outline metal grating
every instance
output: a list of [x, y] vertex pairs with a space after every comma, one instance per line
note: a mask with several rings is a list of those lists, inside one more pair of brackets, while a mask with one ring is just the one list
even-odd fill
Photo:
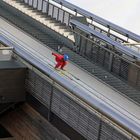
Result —
[[124, 78], [126, 81], [128, 79], [128, 75], [129, 63], [125, 62], [127, 61], [121, 60], [120, 72], [120, 76]]
[[101, 140], [129, 140], [129, 139], [120, 133], [118, 133], [120, 132], [116, 130], [107, 124], [108, 123], [102, 122], [101, 132], [100, 139]]
[[47, 81], [40, 77], [36, 74], [33, 72], [29, 71], [27, 76], [28, 76], [26, 80], [26, 88], [28, 92], [39, 98], [44, 102], [45, 102], [48, 107], [49, 105], [50, 98], [51, 88], [51, 84], [47, 82]]
[[120, 74], [120, 70], [121, 60], [120, 58], [114, 56], [113, 59], [112, 68], [112, 72], [113, 72], [118, 75]]
[[105, 57], [104, 61], [104, 65], [105, 69], [109, 70], [107, 69], [109, 69], [110, 59], [110, 53], [106, 51], [105, 50], [105, 55], [104, 59]]
[[75, 129], [82, 135], [86, 138], [87, 138], [91, 140], [96, 140], [98, 135], [99, 123], [99, 119], [98, 117], [91, 114], [90, 113], [75, 102], [66, 96], [65, 95], [64, 93], [56, 88], [54, 90], [53, 96], [52, 111], [55, 113], [69, 125]]
[[[115, 128], [106, 122], [102, 121], [98, 116], [90, 112], [79, 104], [79, 101], [78, 103], [76, 102], [68, 96], [66, 95], [69, 93], [65, 93], [61, 86], [59, 87], [58, 88], [56, 83], [55, 85], [57, 87], [53, 87], [52, 106], [51, 111], [54, 113], [64, 121], [70, 126], [78, 132], [88, 140], [99, 140], [97, 139], [104, 140], [128, 140], [128, 139], [125, 135], [120, 132]], [[48, 107], [49, 107], [50, 103], [51, 83], [50, 83], [44, 79], [43, 75], [41, 76], [31, 70], [30, 69], [27, 75], [26, 84], [27, 91], [31, 93], [32, 95], [36, 97]]]
[[101, 48], [100, 47], [98, 54], [98, 63], [101, 65], [103, 65], [105, 57], [105, 50]]
[[97, 62], [98, 56], [98, 50], [99, 48], [95, 45], [93, 45], [92, 52], [92, 60], [93, 62]]
[[[56, 88], [54, 88], [53, 95], [52, 107], [52, 111], [57, 115], [69, 125], [72, 127], [82, 135], [90, 140], [96, 140], [98, 135], [99, 124], [99, 120], [101, 120], [96, 116], [90, 113], [75, 102], [66, 96], [63, 92]], [[51, 87], [50, 83], [49, 83], [35, 73], [30, 70], [27, 75], [28, 76], [26, 81], [27, 91], [31, 93], [34, 96], [38, 98], [48, 106], [49, 104]]]
[[93, 43], [89, 41], [87, 41], [87, 43], [85, 52], [86, 58], [87, 56], [90, 60], [91, 58], [91, 52]]

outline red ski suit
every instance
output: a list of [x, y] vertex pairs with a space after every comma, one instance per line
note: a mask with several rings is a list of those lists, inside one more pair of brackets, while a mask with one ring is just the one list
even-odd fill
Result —
[[55, 68], [59, 68], [59, 66], [62, 70], [64, 67], [65, 65], [66, 67], [67, 61], [64, 61], [64, 56], [59, 54], [53, 53], [51, 54], [55, 56], [55, 59], [57, 63], [55, 66]]

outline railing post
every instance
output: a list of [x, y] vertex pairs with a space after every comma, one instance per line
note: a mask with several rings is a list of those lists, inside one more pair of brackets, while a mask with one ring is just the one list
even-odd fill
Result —
[[43, 9], [43, 0], [41, 2], [41, 12]]
[[59, 10], [61, 9], [58, 8], [57, 18], [57, 22], [59, 19]]
[[109, 64], [109, 69], [110, 73], [112, 69], [113, 58], [113, 54], [111, 53], [110, 53]]
[[110, 26], [109, 25], [107, 26], [108, 28], [107, 36], [109, 37], [110, 35]]
[[78, 53], [81, 54], [82, 42], [82, 36], [78, 35], [80, 36], [77, 38], [79, 38], [78, 42], [79, 44]]
[[49, 13], [49, 0], [47, 2], [47, 7], [46, 12], [48, 16]]
[[52, 19], [54, 15], [54, 6], [53, 4], [52, 11]]
[[138, 87], [138, 83], [140, 82], [139, 79], [140, 81], [140, 67], [139, 70], [137, 72], [137, 77], [135, 86]]
[[32, 6], [33, 8], [34, 1], [35, 0], [32, 0]]
[[[88, 41], [89, 40], [85, 39], [85, 44], [84, 48], [85, 46], [84, 51], [84, 56], [86, 56], [87, 49], [88, 45], [87, 47], [88, 43]], [[87, 38], [90, 36], [87, 34], [86, 37]]]
[[70, 18], [70, 14], [68, 12], [68, 21], [67, 25], [69, 26]]
[[63, 16], [62, 23], [64, 23], [65, 11], [63, 11]]
[[62, 5], [63, 7], [62, 3], [63, 2], [60, 2], [61, 8], [62, 10]]
[[75, 8], [74, 12], [75, 10], [75, 16], [77, 16], [77, 10]]
[[129, 40], [129, 36], [130, 35], [126, 34], [127, 39], [127, 43]]
[[36, 4], [36, 8], [38, 11], [38, 0], [37, 0]]

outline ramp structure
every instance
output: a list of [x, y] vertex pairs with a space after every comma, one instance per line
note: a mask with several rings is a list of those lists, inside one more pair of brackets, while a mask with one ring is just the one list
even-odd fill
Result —
[[[117, 140], [115, 139], [124, 140], [138, 140], [140, 136], [140, 117], [140, 106], [139, 108], [140, 100], [139, 90], [140, 84], [139, 47], [123, 45], [128, 43], [137, 44], [140, 40], [139, 36], [122, 28], [99, 17], [82, 9], [63, 0], [54, 0], [50, 1], [40, 0], [4, 0], [0, 2], [0, 13], [1, 17], [0, 22], [0, 40], [7, 45], [14, 48], [13, 58], [23, 63], [29, 68], [26, 76], [26, 83], [27, 101], [34, 105], [35, 108], [51, 122], [59, 129], [59, 128], [56, 122], [62, 123], [64, 127], [63, 132], [71, 139], [78, 137], [79, 139], [100, 140], [108, 139]], [[51, 55], [52, 51], [56, 51], [59, 53], [67, 53], [70, 57], [70, 61], [66, 72], [58, 72], [53, 69], [55, 63]], [[71, 130], [71, 135], [67, 132]], [[43, 113], [41, 110], [44, 108]]]

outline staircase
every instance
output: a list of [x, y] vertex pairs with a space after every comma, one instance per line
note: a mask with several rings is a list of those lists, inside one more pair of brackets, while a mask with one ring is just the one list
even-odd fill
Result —
[[20, 1], [16, 0], [3, 0], [3, 1], [17, 9], [27, 15], [38, 21], [49, 28], [64, 36], [71, 40], [72, 42], [76, 42], [74, 40], [74, 36], [72, 32], [67, 28], [69, 27], [65, 27], [67, 26], [57, 21], [49, 16], [46, 15], [48, 14], [42, 13], [43, 12], [36, 10], [38, 9], [34, 9], [28, 5], [26, 5]]

